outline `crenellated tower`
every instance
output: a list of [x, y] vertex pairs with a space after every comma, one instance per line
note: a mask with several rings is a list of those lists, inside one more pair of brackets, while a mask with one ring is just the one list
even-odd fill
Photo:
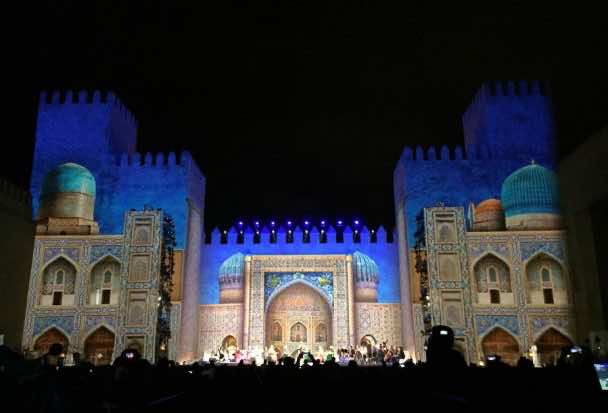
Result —
[[486, 148], [495, 158], [516, 159], [528, 162], [532, 159], [552, 165], [555, 159], [555, 125], [550, 97], [550, 91], [547, 84], [536, 81], [531, 82], [523, 81], [508, 81], [483, 84], [479, 90], [463, 116], [463, 123], [465, 142], [465, 146], [474, 145]]
[[[393, 179], [401, 287], [401, 295], [404, 342], [407, 349], [414, 352], [414, 319], [420, 311], [420, 303], [412, 302], [417, 293], [412, 291], [413, 249], [417, 241], [416, 236], [419, 219], [425, 208], [443, 206], [460, 206], [500, 197], [502, 184], [509, 175], [532, 161], [550, 168], [554, 166], [555, 152], [555, 125], [548, 87], [540, 82], [510, 81], [483, 84], [463, 115], [464, 145], [450, 148], [444, 145], [438, 150], [432, 146], [425, 150], [421, 147], [405, 148], [395, 169]], [[491, 222], [494, 227], [501, 227], [505, 222]], [[480, 225], [480, 222], [471, 222], [470, 225]], [[416, 343], [416, 348], [421, 348], [421, 343]]]
[[136, 152], [137, 122], [129, 111], [112, 92], [55, 92], [51, 94], [42, 93], [40, 97], [31, 182], [33, 214], [38, 223], [39, 234], [121, 234], [126, 210], [160, 209], [173, 217], [175, 224], [177, 268], [182, 269], [181, 290], [175, 292], [174, 299], [182, 302], [180, 359], [190, 359], [195, 354], [197, 323], [198, 283], [200, 268], [204, 206], [205, 178], [189, 152], [152, 155], [148, 153], [142, 155]]
[[102, 203], [108, 202], [111, 195], [107, 189], [113, 179], [107, 167], [117, 155], [124, 152], [130, 154], [135, 152], [137, 124], [133, 116], [112, 91], [107, 93], [80, 91], [79, 93], [54, 91], [51, 95], [45, 92], [41, 93], [39, 103], [31, 183], [30, 187], [32, 198], [34, 216], [38, 213], [40, 192], [46, 175], [60, 164], [75, 163], [84, 167], [91, 171], [98, 185], [97, 202]]

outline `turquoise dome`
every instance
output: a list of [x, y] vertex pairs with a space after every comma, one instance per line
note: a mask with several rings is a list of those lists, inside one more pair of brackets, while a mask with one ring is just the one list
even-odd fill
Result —
[[501, 202], [507, 218], [510, 217], [523, 214], [548, 213], [559, 213], [559, 199], [558, 182], [556, 174], [552, 171], [538, 164], [533, 163], [517, 170], [507, 177], [502, 185], [501, 196]]
[[41, 196], [57, 193], [80, 193], [95, 197], [96, 191], [95, 179], [88, 169], [74, 163], [65, 163], [57, 167], [47, 174], [43, 183], [41, 192]]
[[219, 271], [219, 278], [220, 284], [228, 284], [236, 282], [239, 282], [243, 275], [245, 258], [244, 254], [240, 253], [236, 253], [224, 261], [221, 265]]
[[353, 252], [353, 268], [356, 282], [371, 282], [377, 284], [379, 280], [378, 275], [379, 272], [378, 267], [374, 260], [368, 256], [359, 252]]

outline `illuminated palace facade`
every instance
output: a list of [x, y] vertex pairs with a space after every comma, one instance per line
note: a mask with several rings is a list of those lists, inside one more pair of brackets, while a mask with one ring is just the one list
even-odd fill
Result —
[[[559, 210], [556, 178], [553, 172], [554, 126], [549, 98], [539, 83], [510, 83], [482, 86], [463, 118], [465, 147], [405, 149], [394, 173], [396, 228], [388, 233], [383, 227], [370, 229], [361, 223], [297, 222], [247, 222], [221, 233], [217, 228], [206, 237], [203, 231], [205, 179], [188, 152], [140, 156], [136, 151], [136, 120], [113, 94], [62, 93], [42, 94], [39, 107], [31, 187], [36, 233], [23, 336], [23, 348], [42, 353], [56, 340], [97, 363], [107, 362], [127, 347], [136, 347], [151, 361], [163, 350], [172, 360], [195, 360], [221, 347], [232, 346], [258, 352], [271, 346], [287, 352], [302, 346], [315, 350], [359, 345], [363, 341], [402, 346], [416, 359], [424, 359], [425, 336], [431, 324], [447, 324], [455, 330], [457, 345], [469, 361], [476, 362], [492, 352], [511, 362], [535, 346], [547, 361], [561, 345], [581, 339], [573, 320], [574, 298]], [[170, 327], [171, 340], [160, 348], [158, 343], [161, 264], [166, 243], [166, 216], [173, 218], [175, 233], [174, 267], [170, 314], [162, 313]]]

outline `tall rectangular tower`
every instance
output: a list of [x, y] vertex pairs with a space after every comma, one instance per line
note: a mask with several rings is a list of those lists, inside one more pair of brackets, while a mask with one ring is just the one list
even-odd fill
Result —
[[517, 82], [509, 81], [482, 85], [463, 116], [463, 123], [465, 139], [465, 145], [475, 145], [489, 151], [492, 157], [507, 159], [518, 159], [528, 163], [533, 159], [539, 163], [553, 165], [555, 158], [555, 126], [548, 86], [536, 81], [531, 83], [524, 81]]
[[111, 165], [115, 164], [116, 157], [122, 153], [132, 154], [136, 149], [136, 120], [112, 92], [102, 95], [98, 90], [91, 94], [84, 91], [75, 94], [70, 91], [63, 94], [57, 91], [50, 96], [43, 92], [40, 96], [32, 171], [30, 187], [32, 198], [32, 208], [34, 217], [38, 212], [40, 191], [44, 178], [48, 172], [62, 163], [73, 162], [83, 166], [92, 172], [97, 183], [97, 203], [104, 203], [112, 195], [109, 189], [111, 178]]

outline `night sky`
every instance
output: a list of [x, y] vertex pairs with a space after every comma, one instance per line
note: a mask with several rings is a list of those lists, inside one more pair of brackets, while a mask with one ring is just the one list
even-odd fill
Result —
[[[139, 119], [138, 151], [146, 152], [190, 150], [207, 179], [206, 222], [208, 228], [242, 219], [362, 219], [371, 225], [393, 225], [392, 173], [404, 145], [456, 144], [462, 142], [461, 115], [480, 84], [489, 79], [545, 79], [551, 81], [559, 130], [560, 157], [607, 122], [608, 71], [606, 43], [608, 29], [599, 11], [532, 9], [527, 2], [498, 9], [449, 10], [433, 2], [431, 7], [381, 7], [374, 2], [320, 2], [316, 8], [310, 1], [258, 2], [176, 2], [172, 1], [118, 2], [100, 1], [94, 8], [81, 1], [38, 2], [13, 21], [14, 58], [4, 60], [12, 75], [4, 81], [14, 115], [5, 118], [4, 153], [0, 174], [27, 188], [29, 182], [38, 93], [42, 89], [113, 89]], [[205, 3], [226, 3], [211, 8]]]

